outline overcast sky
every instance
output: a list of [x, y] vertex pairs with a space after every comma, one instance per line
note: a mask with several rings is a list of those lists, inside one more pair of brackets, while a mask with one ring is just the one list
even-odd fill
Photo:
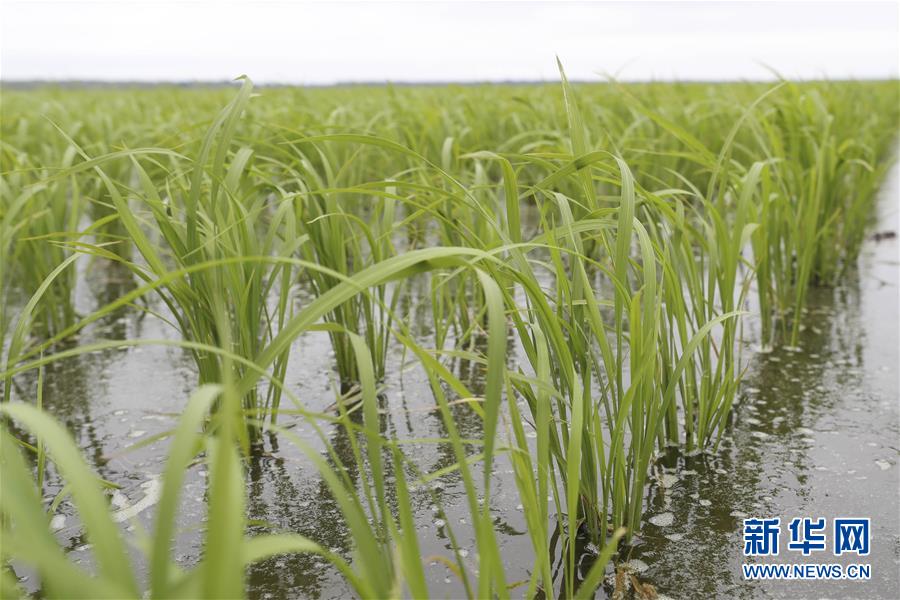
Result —
[[571, 78], [591, 80], [613, 74], [622, 79], [755, 79], [772, 77], [767, 65], [790, 77], [898, 77], [900, 13], [897, 2], [703, 3], [608, 3], [522, 2], [434, 3], [368, 2], [361, 3], [211, 2], [179, 2], [124, 0], [112, 2], [3, 0], [0, 18], [0, 77], [6, 80], [39, 79], [160, 80], [224, 80], [245, 73], [257, 82], [324, 84], [349, 81], [555, 80], [555, 55], [559, 55]]

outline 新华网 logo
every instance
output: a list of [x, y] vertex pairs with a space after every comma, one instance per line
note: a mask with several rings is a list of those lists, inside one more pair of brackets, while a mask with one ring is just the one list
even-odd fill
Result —
[[[854, 554], [860, 556], [870, 555], [870, 518], [850, 518], [842, 517], [834, 519], [831, 531], [831, 546], [833, 555]], [[743, 555], [748, 556], [778, 556], [780, 551], [781, 518], [748, 518], [743, 520]], [[828, 548], [828, 531], [826, 518], [797, 517], [791, 520], [787, 527], [788, 535], [787, 550], [800, 552], [805, 556], [810, 556], [813, 552], [824, 551]]]

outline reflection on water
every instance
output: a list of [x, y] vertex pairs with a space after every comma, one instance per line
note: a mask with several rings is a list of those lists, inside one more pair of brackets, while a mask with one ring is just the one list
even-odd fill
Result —
[[[642, 531], [620, 558], [629, 572], [670, 598], [719, 597], [801, 597], [816, 596], [897, 597], [900, 542], [896, 497], [900, 482], [898, 454], [897, 241], [869, 242], [858, 271], [840, 288], [812, 291], [799, 352], [786, 348], [753, 356], [729, 430], [718, 452], [687, 456], [672, 449], [658, 460], [647, 493], [647, 514]], [[103, 477], [121, 484], [123, 496], [132, 501], [141, 496], [141, 483], [160, 471], [167, 444], [159, 442], [122, 455], [121, 449], [171, 427], [195, 384], [191, 360], [177, 348], [141, 347], [88, 355], [47, 366], [43, 403], [68, 426]], [[871, 516], [873, 523], [872, 581], [864, 583], [747, 583], [740, 578], [742, 519], [748, 516], [792, 518], [796, 516]], [[334, 498], [307, 458], [285, 436], [267, 439], [266, 448], [247, 463], [248, 514], [252, 531], [292, 531], [306, 536], [352, 560], [351, 542]], [[460, 475], [454, 471], [429, 484], [416, 486], [412, 498], [430, 590], [436, 596], [459, 597], [463, 585], [435, 556], [452, 557], [451, 530], [472, 574], [476, 566], [474, 537]], [[437, 439], [447, 434], [425, 373], [408, 358], [391, 360], [384, 386], [379, 427], [386, 436], [402, 439]], [[346, 597], [351, 593], [333, 568], [315, 556], [279, 556], [250, 568], [248, 587], [253, 598]], [[512, 472], [502, 453], [492, 465], [492, 510], [509, 582], [528, 580], [532, 557]], [[285, 382], [311, 410], [323, 410], [334, 402], [335, 372], [327, 334], [312, 332], [296, 340]], [[189, 471], [183, 494], [176, 551], [180, 564], [192, 564], [200, 553], [201, 533], [196, 526], [205, 516], [205, 479], [200, 466]], [[122, 310], [94, 324], [81, 340], [174, 337], [166, 326], [133, 310]], [[411, 315], [410, 332], [427, 343], [435, 334], [430, 318], [430, 283], [424, 276], [410, 281], [399, 311]], [[450, 444], [418, 442], [403, 445], [410, 481], [456, 463]], [[77, 300], [92, 310], [134, 288], [134, 279], [110, 262], [89, 280], [90, 294]], [[324, 429], [351, 481], [359, 488], [363, 475], [354, 462], [350, 434], [343, 426]], [[483, 367], [453, 357], [450, 366], [476, 395], [483, 390]], [[463, 438], [478, 438], [481, 421], [467, 403], [450, 408]], [[322, 450], [309, 425], [285, 414], [278, 422]], [[59, 532], [77, 557], [89, 557], [77, 527]], [[37, 378], [32, 374], [18, 378], [15, 396], [32, 401]], [[50, 499], [59, 489], [59, 480], [51, 470], [43, 495]], [[585, 546], [580, 567], [585, 574], [594, 555]], [[613, 595], [617, 581], [611, 567], [604, 591]], [[387, 487], [391, 495], [392, 462], [385, 459]], [[470, 342], [483, 352], [484, 336], [473, 335]], [[151, 523], [152, 510], [138, 515], [145, 527]], [[556, 532], [556, 559], [564, 552]], [[394, 345], [393, 356], [400, 357], [403, 349]], [[359, 410], [350, 417], [359, 425]]]
[[[735, 408], [732, 428], [716, 455], [683, 456], [674, 451], [659, 461], [655, 480], [648, 492], [648, 511], [643, 533], [626, 558], [637, 559], [643, 577], [653, 582], [660, 592], [675, 598], [703, 596], [746, 598], [769, 597], [797, 598], [824, 597], [897, 598], [900, 593], [900, 522], [895, 499], [900, 488], [898, 402], [898, 269], [896, 241], [867, 244], [858, 270], [850, 274], [840, 289], [812, 289], [799, 350], [784, 348], [754, 356], [742, 388], [742, 400]], [[782, 524], [795, 517], [869, 516], [873, 522], [873, 551], [865, 561], [872, 564], [871, 582], [748, 582], [741, 579], [743, 517], [782, 517]], [[881, 227], [897, 230], [897, 169], [886, 191]], [[774, 562], [847, 563], [850, 559], [783, 552]], [[673, 524], [661, 527], [652, 524], [654, 515], [671, 514]]]
[[[648, 494], [648, 519], [641, 537], [629, 554], [649, 566], [644, 575], [672, 597], [683, 597], [697, 591], [712, 596], [742, 597], [775, 596], [797, 597], [797, 586], [743, 582], [740, 575], [742, 519], [749, 516], [782, 518], [782, 523], [799, 516], [849, 516], [864, 513], [880, 524], [881, 540], [872, 556], [873, 570], [880, 573], [871, 584], [821, 584], [818, 588], [805, 584], [803, 594], [846, 594], [888, 598], [896, 588], [896, 569], [892, 538], [896, 538], [897, 516], [882, 508], [897, 488], [897, 473], [882, 474], [874, 456], [885, 451], [897, 436], [896, 409], [890, 410], [892, 399], [869, 386], [870, 371], [880, 368], [864, 363], [861, 348], [868, 344], [866, 327], [856, 310], [860, 300], [859, 282], [850, 280], [841, 290], [820, 290], [812, 297], [800, 351], [779, 350], [756, 356], [743, 385], [742, 401], [735, 409], [733, 427], [717, 454], [688, 457], [673, 451], [659, 461], [657, 477]], [[672, 525], [657, 527], [649, 519], [664, 512], [673, 515]], [[863, 431], [872, 445], [850, 441]], [[780, 560], [802, 562], [802, 557], [782, 556]], [[840, 505], [831, 500], [840, 495], [847, 501]], [[893, 360], [885, 355], [882, 365]]]

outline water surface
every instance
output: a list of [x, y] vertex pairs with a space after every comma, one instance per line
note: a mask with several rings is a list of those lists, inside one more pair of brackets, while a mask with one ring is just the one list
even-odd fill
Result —
[[[898, 405], [898, 241], [867, 242], [858, 265], [839, 288], [812, 291], [799, 349], [781, 348], [763, 354], [750, 342], [743, 350], [750, 364], [729, 429], [717, 452], [685, 457], [674, 449], [657, 460], [647, 493], [647, 512], [641, 533], [618, 560], [641, 581], [651, 583], [661, 596], [672, 598], [895, 598], [900, 597], [900, 487]], [[125, 453], [130, 445], [172, 427], [195, 384], [192, 360], [178, 348], [149, 345], [101, 352], [50, 365], [45, 376], [44, 405], [65, 423], [102, 476], [122, 486], [111, 502], [124, 509], [152, 494], [166, 454], [165, 440]], [[785, 523], [794, 517], [868, 516], [873, 525], [872, 578], [869, 582], [764, 583], [741, 580], [743, 517], [780, 517]], [[267, 439], [263, 451], [248, 464], [248, 510], [256, 531], [286, 530], [304, 534], [350, 559], [353, 551], [336, 504], [306, 458], [284, 437]], [[430, 589], [435, 597], [460, 597], [461, 583], [435, 556], [453, 556], [448, 527], [452, 527], [473, 575], [478, 564], [463, 490], [457, 474], [452, 473], [414, 492], [414, 507]], [[437, 438], [447, 436], [424, 373], [417, 365], [401, 364], [399, 346], [384, 385], [382, 432], [394, 438]], [[248, 589], [252, 598], [340, 598], [351, 593], [335, 571], [317, 557], [284, 555], [251, 568]], [[533, 558], [511, 470], [502, 455], [492, 467], [493, 512], [509, 581], [527, 580]], [[333, 404], [337, 387], [329, 341], [324, 333], [303, 335], [294, 346], [286, 385], [315, 411]], [[205, 469], [193, 467], [184, 485], [176, 552], [181, 565], [194, 563], [202, 549], [201, 527], [205, 514]], [[94, 325], [81, 339], [175, 339], [177, 334], [155, 319], [125, 310]], [[77, 308], [85, 313], [123, 294], [134, 285], [126, 275], [110, 266], [94, 269], [78, 290]], [[448, 444], [405, 445], [419, 472], [431, 473], [456, 462]], [[79, 560], [90, 561], [90, 553], [69, 504], [63, 503], [56, 521], [61, 539]], [[413, 281], [409, 299], [415, 334], [428, 339], [427, 284]], [[878, 228], [897, 231], [897, 169], [884, 191]], [[463, 437], [480, 437], [480, 419], [464, 404], [452, 409]], [[326, 430], [337, 452], [352, 465], [350, 441], [342, 427]], [[781, 562], [847, 562], [829, 555], [809, 557], [782, 552]], [[314, 437], [300, 418], [284, 417], [279, 422], [309, 441]], [[453, 369], [476, 390], [480, 373], [461, 361]], [[152, 526], [152, 507], [124, 523], [129, 530]], [[20, 398], [34, 398], [34, 376], [21, 378], [14, 393]], [[61, 483], [51, 476], [45, 494], [49, 503]], [[615, 593], [613, 567], [600, 595]]]

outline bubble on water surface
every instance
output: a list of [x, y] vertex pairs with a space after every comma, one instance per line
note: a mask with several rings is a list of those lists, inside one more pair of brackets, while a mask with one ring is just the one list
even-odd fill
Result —
[[155, 476], [140, 485], [141, 488], [145, 490], [143, 498], [131, 505], [121, 509], [115, 512], [111, 515], [113, 520], [118, 523], [123, 522], [135, 516], [146, 509], [158, 503], [161, 497], [161, 490], [162, 486], [159, 477]]
[[622, 565], [623, 568], [629, 571], [636, 573], [641, 573], [647, 570], [649, 567], [645, 562], [639, 559], [632, 559]]
[[164, 415], [153, 414], [149, 414], [141, 417], [142, 420], [163, 421], [168, 421], [171, 417]]
[[111, 503], [114, 507], [118, 508], [122, 508], [128, 505], [128, 500], [126, 496], [119, 490], [115, 490], [112, 495], [111, 499]]
[[675, 475], [667, 473], [663, 473], [659, 478], [660, 484], [665, 488], [671, 488], [679, 481], [679, 477]]
[[673, 513], [669, 512], [664, 512], [649, 518], [649, 522], [654, 525], [660, 527], [666, 527], [671, 526], [674, 522], [674, 517]]

